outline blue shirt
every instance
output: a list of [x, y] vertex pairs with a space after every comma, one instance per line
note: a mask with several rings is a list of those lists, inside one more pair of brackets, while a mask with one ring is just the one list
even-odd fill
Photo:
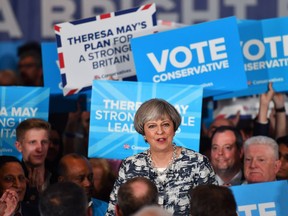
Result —
[[106, 212], [108, 207], [108, 203], [104, 201], [99, 200], [94, 198], [92, 198], [92, 202], [93, 202], [92, 206], [93, 210], [93, 216], [104, 216]]

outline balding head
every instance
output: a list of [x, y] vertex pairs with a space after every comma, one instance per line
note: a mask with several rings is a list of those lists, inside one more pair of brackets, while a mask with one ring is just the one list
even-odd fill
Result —
[[215, 129], [221, 126], [229, 126], [233, 127], [234, 125], [234, 124], [230, 119], [222, 118], [218, 118], [220, 119], [215, 119], [210, 125], [208, 129], [208, 135], [211, 139], [213, 132], [214, 134]]
[[141, 208], [147, 205], [157, 205], [158, 203], [158, 192], [157, 188], [153, 182], [152, 182], [148, 179], [144, 177], [137, 177], [130, 179], [121, 185], [118, 191], [118, 200], [117, 202], [118, 210], [119, 215], [126, 216], [132, 215], [132, 214], [136, 212]]

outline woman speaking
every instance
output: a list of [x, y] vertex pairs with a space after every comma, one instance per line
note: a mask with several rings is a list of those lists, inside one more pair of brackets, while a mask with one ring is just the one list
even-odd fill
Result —
[[176, 131], [181, 123], [181, 117], [175, 107], [166, 101], [161, 99], [152, 99], [143, 103], [136, 112], [134, 120], [134, 126], [136, 131], [143, 136], [144, 140], [149, 144], [150, 148], [145, 151], [125, 159], [120, 166], [118, 178], [115, 183], [110, 198], [109, 206], [106, 215], [109, 216], [115, 215], [115, 206], [117, 203], [117, 192], [120, 185], [129, 179], [138, 176], [144, 176], [154, 182], [158, 189], [159, 197], [158, 204], [174, 215], [189, 215], [189, 197], [188, 190], [202, 184], [217, 184], [214, 171], [206, 157], [192, 150], [182, 147], [176, 145], [173, 141]]

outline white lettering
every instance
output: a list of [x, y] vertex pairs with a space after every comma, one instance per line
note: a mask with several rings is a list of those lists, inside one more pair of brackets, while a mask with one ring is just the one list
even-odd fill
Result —
[[178, 104], [174, 105], [174, 106], [180, 114], [186, 114], [187, 110], [189, 107], [189, 105], [176, 105]]
[[252, 212], [253, 210], [257, 210], [257, 208], [256, 204], [252, 204], [252, 205], [239, 206], [238, 209], [239, 212], [243, 212], [243, 211], [245, 212], [245, 216], [252, 216]]
[[[190, 48], [192, 49], [196, 49], [197, 54], [198, 58], [198, 62], [200, 63], [204, 63], [205, 61], [205, 59], [203, 51], [203, 47], [206, 47], [208, 45], [206, 41], [204, 42], [197, 43], [193, 44], [190, 44]], [[192, 56], [191, 57], [192, 59]]]
[[[41, 31], [42, 37], [46, 37], [48, 38], [55, 37], [55, 34], [53, 30], [53, 26], [58, 23], [60, 23], [66, 21], [74, 20], [73, 15], [74, 14], [76, 10], [76, 6], [74, 2], [70, 0], [60, 0], [62, 1], [56, 0], [52, 0], [46, 1], [48, 0], [42, 0], [41, 3], [41, 15], [42, 13], [41, 22]], [[57, 8], [57, 10], [54, 9]]]
[[[177, 46], [179, 47], [174, 48], [171, 52], [169, 56], [169, 59], [171, 64], [178, 68], [182, 68], [188, 66], [192, 60], [192, 54], [190, 50], [186, 47], [182, 46]], [[179, 54], [180, 54], [183, 53], [185, 57], [184, 60], [185, 61], [179, 62], [176, 57], [178, 53]], [[161, 59], [162, 61], [162, 58]]]
[[103, 100], [105, 108], [106, 109], [110, 109], [127, 110], [134, 110], [134, 111], [138, 109], [141, 104], [141, 102], [125, 101], [118, 101], [117, 99], [117, 101], [106, 99]]
[[[246, 58], [251, 61], [254, 61], [259, 59], [262, 58], [265, 53], [265, 49], [264, 45], [261, 41], [256, 39], [254, 39], [247, 41], [243, 46], [243, 53]], [[256, 46], [258, 50], [258, 52], [254, 54], [250, 52], [252, 46]]]
[[35, 117], [36, 113], [38, 109], [39, 108], [33, 108], [21, 107], [15, 108], [17, 107], [12, 107], [11, 111], [11, 115], [14, 116], [20, 116]]
[[1, 107], [0, 111], [0, 115], [1, 117], [5, 116], [9, 116], [8, 115], [6, 107]]
[[0, 32], [6, 32], [8, 33], [10, 37], [19, 38], [23, 37], [22, 36], [22, 33], [14, 15], [13, 11], [9, 3], [10, 2], [12, 2], [8, 0], [0, 0], [0, 13], [2, 16], [2, 22], [0, 19]]
[[230, 0], [224, 0], [224, 5], [231, 6], [234, 8], [234, 14], [237, 18], [241, 19], [245, 19], [247, 16], [246, 12], [246, 8], [249, 6], [257, 6], [257, 0], [244, 0], [240, 1]]
[[218, 17], [219, 19], [220, 9], [220, 0], [206, 0], [207, 8], [206, 8], [202, 10], [196, 9], [194, 8], [195, 2], [195, 0], [191, 0], [193, 1], [181, 1], [182, 3], [181, 13], [183, 16], [183, 23], [194, 23], [201, 22], [209, 20], [216, 20]]
[[[226, 40], [222, 37], [223, 38], [214, 39], [209, 41], [210, 50], [211, 56], [211, 58], [213, 61], [227, 58], [227, 54], [228, 53], [222, 51], [225, 51], [226, 50], [225, 41]], [[218, 54], [218, 52], [221, 52], [221, 50], [223, 53]], [[217, 46], [218, 44], [223, 44], [221, 45]]]
[[272, 58], [276, 58], [277, 56], [277, 47], [276, 43], [281, 41], [281, 37], [279, 36], [275, 37], [264, 38], [264, 43], [268, 43], [270, 46], [270, 55]]
[[[207, 45], [207, 42], [199, 42], [195, 43], [189, 44], [190, 48], [183, 46], [179, 46], [172, 49], [170, 53], [168, 49], [162, 50], [160, 63], [155, 56], [154, 53], [148, 53], [147, 56], [157, 72], [164, 72], [166, 69], [168, 55], [169, 57], [170, 62], [174, 67], [179, 68], [183, 68], [191, 64], [191, 63], [193, 59], [192, 50], [196, 49], [197, 64], [204, 63], [206, 61], [203, 50]], [[216, 38], [218, 39], [208, 40], [210, 54], [211, 56], [212, 61], [223, 59], [227, 58], [227, 53], [225, 52], [226, 48], [225, 44], [222, 44], [225, 42], [224, 38]], [[184, 60], [180, 62], [180, 61], [176, 59], [176, 54], [184, 54]]]
[[148, 53], [147, 55], [149, 59], [150, 60], [154, 67], [157, 71], [158, 72], [162, 72], [166, 70], [168, 55], [169, 51], [170, 50], [166, 49], [162, 51], [161, 59], [160, 62], [158, 62], [154, 54], [155, 53]]
[[[254, 204], [241, 206], [238, 207], [238, 213], [242, 212], [246, 213], [243, 215], [247, 216], [251, 216], [255, 214], [252, 214], [252, 211], [256, 211], [259, 212], [259, 216], [277, 216], [275, 208], [275, 203], [273, 202], [269, 202], [267, 203], [259, 203], [258, 205]], [[269, 209], [271, 210], [268, 210]]]
[[[243, 51], [244, 57], [251, 61], [255, 61], [261, 59], [266, 53], [267, 57], [268, 55], [272, 58], [277, 58], [280, 52], [277, 48], [278, 46], [278, 48], [282, 46], [283, 49], [281, 51], [283, 50], [284, 56], [288, 56], [288, 44], [287, 46], [288, 39], [288, 35], [284, 35], [282, 36], [277, 36], [264, 38], [263, 41], [262, 41], [258, 39], [252, 39], [245, 42], [245, 43], [241, 42], [242, 49]], [[266, 49], [265, 47], [266, 44]]]
[[270, 202], [268, 203], [262, 203], [258, 205], [259, 209], [259, 212], [260, 216], [275, 216], [277, 215], [275, 210], [272, 211], [267, 211], [265, 210], [269, 208], [273, 208], [275, 209], [275, 204], [274, 202]]

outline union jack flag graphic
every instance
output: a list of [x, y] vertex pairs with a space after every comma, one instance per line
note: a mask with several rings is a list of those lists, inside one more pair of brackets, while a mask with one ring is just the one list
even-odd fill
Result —
[[[156, 7], [154, 3], [149, 3], [139, 7], [103, 14], [78, 20], [57, 24], [53, 27], [55, 32], [58, 55], [60, 69], [64, 96], [76, 94], [89, 88], [91, 88], [94, 77], [103, 77], [98, 73], [105, 73], [101, 71], [106, 67], [107, 73], [111, 73], [111, 70], [115, 73], [123, 71], [131, 71], [129, 75], [127, 72], [127, 77], [132, 76], [136, 74], [133, 62], [129, 63], [134, 69], [119, 67], [119, 71], [115, 71], [115, 67], [109, 68], [110, 64], [104, 65], [101, 69], [92, 67], [91, 61], [83, 60], [79, 60], [79, 56], [81, 56], [81, 51], [87, 54], [83, 49], [84, 42], [80, 41], [76, 40], [78, 44], [71, 44], [71, 38], [80, 36], [85, 34], [84, 30], [92, 34], [98, 31], [103, 31], [103, 24], [105, 28], [109, 28], [109, 26], [102, 23], [110, 19], [115, 25], [124, 26], [126, 23], [128, 26], [131, 19], [140, 24], [142, 20], [147, 22], [147, 28], [149, 28], [157, 25], [156, 12]], [[92, 40], [84, 41], [87, 43], [99, 42], [99, 38], [95, 38]], [[78, 56], [78, 60], [72, 59]], [[78, 78], [74, 77], [77, 73]], [[82, 75], [78, 75], [79, 73], [83, 73]], [[121, 31], [121, 36], [124, 35]], [[101, 59], [99, 56], [97, 60]], [[80, 79], [82, 83], [79, 82]], [[85, 79], [85, 81], [81, 80]]]
[[129, 144], [125, 144], [124, 143], [123, 148], [127, 150], [130, 149], [130, 145]]

